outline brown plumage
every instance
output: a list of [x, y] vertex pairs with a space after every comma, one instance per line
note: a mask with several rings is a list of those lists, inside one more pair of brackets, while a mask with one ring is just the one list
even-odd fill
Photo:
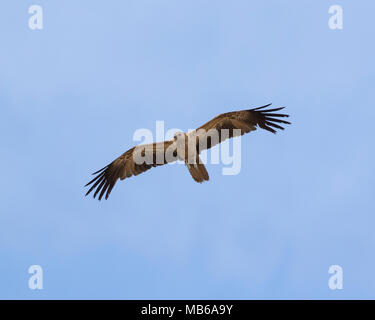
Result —
[[[178, 159], [185, 160], [186, 165], [191, 175], [195, 181], [200, 183], [209, 180], [209, 176], [205, 167], [199, 160], [199, 153], [229, 138], [247, 133], [255, 130], [259, 127], [272, 133], [276, 133], [276, 129], [285, 130], [280, 124], [290, 124], [290, 122], [280, 119], [290, 115], [274, 113], [284, 108], [264, 109], [272, 104], [269, 104], [262, 107], [246, 110], [225, 113], [221, 114], [203, 125], [191, 133], [186, 134], [180, 133], [186, 137], [193, 137], [197, 140], [194, 143], [196, 163], [190, 164], [188, 160], [186, 148], [181, 151], [177, 138], [167, 141], [134, 147], [125, 152], [111, 163], [93, 174], [98, 175], [85, 186], [92, 184], [86, 194], [87, 195], [96, 188], [94, 195], [94, 199], [97, 195], [100, 201], [105, 194], [105, 199], [107, 199], [118, 179], [122, 180], [137, 175], [146, 171], [153, 167], [160, 166]], [[149, 153], [151, 157], [149, 160], [142, 163], [135, 161], [139, 155], [144, 156]], [[218, 131], [217, 138], [211, 136], [209, 132], [214, 132]], [[201, 145], [200, 140], [206, 141]], [[225, 131], [228, 135], [222, 135]]]
[[153, 155], [152, 163], [137, 164], [134, 160], [134, 152], [136, 147], [131, 148], [105, 167], [93, 173], [93, 175], [97, 174], [98, 175], [84, 186], [92, 185], [85, 195], [88, 195], [95, 187], [94, 199], [99, 193], [98, 199], [101, 200], [103, 196], [107, 199], [118, 179], [123, 180], [132, 176], [135, 176], [148, 170], [154, 167], [165, 164], [168, 162], [159, 163], [156, 158], [159, 152], [163, 152], [163, 159], [165, 159], [163, 150], [167, 150], [172, 141], [162, 142], [140, 146], [143, 150], [152, 149]]
[[192, 177], [196, 182], [201, 183], [209, 180], [209, 176], [207, 171], [203, 163], [201, 163], [201, 161], [199, 157], [197, 157], [196, 162], [197, 163], [192, 164], [185, 162], [186, 165]]
[[[213, 129], [220, 131], [223, 129], [229, 129], [229, 136], [226, 138], [232, 138], [234, 135], [234, 129], [240, 129], [240, 135], [254, 131], [259, 127], [272, 133], [276, 133], [276, 129], [285, 130], [280, 124], [290, 124], [290, 122], [277, 118], [290, 117], [287, 114], [273, 113], [284, 109], [284, 107], [262, 110], [263, 109], [271, 105], [269, 104], [264, 106], [247, 110], [224, 113], [219, 115], [195, 130], [203, 129], [206, 133]], [[217, 143], [211, 143], [212, 139], [208, 134], [207, 139], [207, 149], [208, 149], [226, 140], [219, 134]], [[199, 152], [203, 151], [205, 148], [200, 147]]]

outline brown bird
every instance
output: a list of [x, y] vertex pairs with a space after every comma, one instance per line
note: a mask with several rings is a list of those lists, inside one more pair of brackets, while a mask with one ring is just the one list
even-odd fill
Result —
[[216, 117], [190, 133], [177, 132], [173, 139], [161, 142], [136, 146], [128, 150], [108, 165], [93, 174], [98, 175], [84, 186], [92, 185], [86, 194], [87, 195], [96, 188], [94, 198], [99, 194], [99, 201], [105, 194], [105, 199], [107, 199], [118, 179], [122, 180], [137, 175], [146, 171], [153, 167], [159, 166], [179, 160], [184, 161], [192, 177], [196, 182], [201, 183], [209, 180], [209, 176], [205, 167], [198, 155], [204, 150], [208, 149], [225, 140], [232, 137], [239, 136], [257, 129], [257, 126], [272, 133], [276, 133], [276, 129], [285, 130], [280, 124], [290, 124], [290, 122], [278, 118], [290, 117], [286, 114], [274, 113], [285, 108], [264, 109], [272, 104], [269, 104], [264, 106], [247, 110], [237, 111], [220, 114]]

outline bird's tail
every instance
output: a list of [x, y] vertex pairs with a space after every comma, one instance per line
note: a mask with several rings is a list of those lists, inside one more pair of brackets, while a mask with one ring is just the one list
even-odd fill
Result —
[[186, 162], [185, 163], [192, 177], [196, 182], [201, 183], [209, 180], [209, 176], [207, 171], [203, 163], [201, 163], [201, 161], [198, 157], [197, 161], [198, 159], [197, 163], [193, 164], [188, 164], [190, 163]]

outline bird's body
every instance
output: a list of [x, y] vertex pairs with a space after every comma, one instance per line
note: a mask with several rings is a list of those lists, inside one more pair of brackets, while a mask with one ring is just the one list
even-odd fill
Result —
[[178, 160], [183, 161], [188, 160], [189, 156], [188, 148], [188, 144], [186, 142], [188, 139], [188, 134], [186, 134], [182, 132], [177, 132], [175, 135], [175, 139], [173, 143], [175, 144], [175, 147], [177, 152], [177, 156]]
[[96, 172], [97, 176], [89, 182], [86, 186], [92, 184], [86, 195], [96, 188], [94, 198], [99, 193], [99, 201], [105, 195], [106, 200], [118, 179], [122, 180], [139, 174], [148, 170], [153, 167], [159, 166], [179, 160], [185, 163], [192, 177], [195, 181], [200, 183], [209, 180], [209, 176], [205, 167], [198, 155], [204, 150], [208, 149], [229, 138], [242, 135], [249, 132], [256, 130], [257, 126], [273, 133], [277, 133], [275, 129], [285, 129], [277, 123], [286, 124], [290, 124], [290, 122], [279, 119], [281, 117], [287, 117], [289, 115], [273, 113], [284, 108], [264, 109], [270, 105], [247, 110], [224, 113], [216, 117], [195, 130], [188, 133], [177, 132], [172, 140], [137, 146], [130, 149], [124, 153], [107, 166]]

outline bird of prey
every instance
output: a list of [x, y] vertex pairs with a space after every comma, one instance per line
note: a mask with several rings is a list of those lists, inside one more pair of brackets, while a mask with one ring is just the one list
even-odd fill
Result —
[[86, 196], [96, 188], [93, 196], [101, 200], [103, 196], [107, 199], [118, 179], [122, 180], [137, 175], [146, 171], [153, 167], [160, 166], [175, 161], [180, 160], [184, 161], [192, 177], [196, 182], [201, 183], [209, 180], [209, 176], [205, 167], [199, 157], [200, 152], [210, 148], [227, 139], [245, 134], [255, 130], [259, 127], [275, 134], [277, 129], [285, 130], [280, 124], [291, 124], [288, 122], [279, 118], [290, 117], [286, 114], [276, 113], [278, 111], [284, 109], [284, 107], [271, 109], [267, 109], [271, 104], [260, 107], [246, 110], [224, 113], [219, 115], [195, 130], [188, 133], [178, 132], [175, 134], [173, 139], [161, 142], [136, 146], [128, 150], [108, 165], [93, 174], [96, 175], [86, 186], [91, 185], [89, 190], [87, 191]]

